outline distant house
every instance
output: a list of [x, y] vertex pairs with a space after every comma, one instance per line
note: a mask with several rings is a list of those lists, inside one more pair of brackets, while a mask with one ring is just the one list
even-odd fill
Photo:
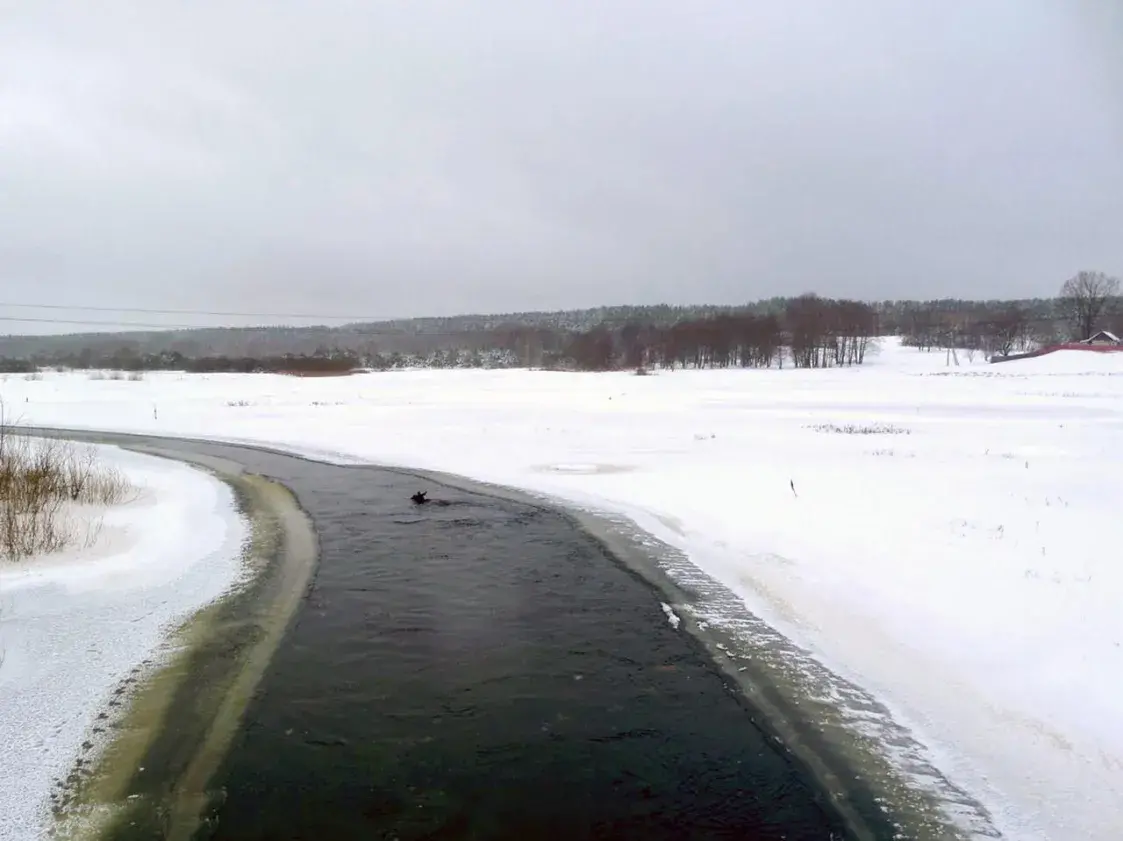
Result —
[[1114, 334], [1108, 331], [1099, 331], [1090, 337], [1082, 341], [1081, 344], [1094, 345], [1123, 345], [1123, 342]]

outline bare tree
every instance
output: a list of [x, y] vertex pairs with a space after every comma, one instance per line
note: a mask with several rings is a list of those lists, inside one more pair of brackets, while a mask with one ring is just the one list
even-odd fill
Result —
[[939, 342], [939, 329], [937, 315], [934, 309], [928, 306], [918, 304], [907, 312], [906, 317], [907, 321], [904, 327], [904, 345], [913, 346], [922, 351], [931, 351]]
[[1081, 271], [1063, 284], [1058, 302], [1061, 314], [1068, 323], [1075, 339], [1080, 340], [1090, 337], [1094, 331], [1096, 323], [1102, 314], [1109, 299], [1117, 295], [1119, 290], [1119, 280], [1102, 272]]
[[1029, 317], [1025, 310], [1015, 304], [1009, 304], [1006, 309], [988, 322], [985, 327], [988, 350], [1004, 357], [1008, 356], [1015, 350], [1024, 350], [1029, 339]]
[[827, 366], [831, 358], [827, 352], [828, 337], [833, 354], [834, 342], [830, 311], [824, 300], [814, 293], [808, 293], [788, 301], [785, 309], [784, 318], [788, 333], [793, 364], [798, 368], [818, 368]]
[[834, 302], [839, 330], [837, 338], [836, 365], [862, 364], [870, 341], [877, 331], [877, 314], [873, 307], [863, 302], [847, 300]]
[[645, 366], [651, 341], [651, 328], [647, 325], [633, 321], [625, 324], [620, 332], [619, 341], [623, 365], [628, 368], [637, 369]]
[[614, 369], [615, 353], [612, 333], [602, 324], [587, 332], [575, 335], [567, 349], [567, 354], [579, 369], [589, 371], [606, 371]]

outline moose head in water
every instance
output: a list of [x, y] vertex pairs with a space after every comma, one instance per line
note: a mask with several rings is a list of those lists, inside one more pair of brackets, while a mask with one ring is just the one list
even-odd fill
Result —
[[418, 505], [423, 504], [429, 502], [426, 491], [420, 491], [413, 494], [410, 498], [413, 503]]

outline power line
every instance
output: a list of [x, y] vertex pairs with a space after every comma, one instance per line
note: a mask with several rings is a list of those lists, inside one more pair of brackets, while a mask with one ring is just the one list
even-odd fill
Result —
[[161, 324], [127, 321], [97, 320], [63, 319], [32, 317], [0, 316], [0, 322], [33, 323], [65, 325], [124, 327], [132, 327], [150, 329], [183, 329], [190, 330], [213, 329], [224, 329], [220, 326], [175, 324], [167, 323]]
[[332, 315], [297, 313], [270, 313], [200, 310], [188, 309], [164, 309], [129, 307], [114, 307], [86, 305], [38, 304], [0, 302], [0, 308], [42, 309], [51, 310], [73, 310], [99, 312], [125, 312], [149, 314], [190, 315], [229, 317], [265, 318], [288, 318], [355, 321], [389, 321], [385, 316], [339, 315]]

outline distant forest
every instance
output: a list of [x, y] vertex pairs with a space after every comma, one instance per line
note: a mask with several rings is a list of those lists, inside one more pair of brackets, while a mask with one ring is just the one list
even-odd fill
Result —
[[[895, 335], [921, 350], [956, 349], [972, 355], [1005, 356], [1037, 346], [1086, 337], [1093, 328], [1123, 333], [1123, 303], [1117, 294], [1119, 285], [1102, 274], [1080, 273], [1057, 298], [977, 301], [953, 299], [871, 303], [823, 298], [813, 294], [765, 300], [741, 306], [619, 306], [580, 310], [425, 318], [337, 326], [224, 328], [135, 332], [0, 337], [0, 371], [29, 372], [44, 368], [226, 372], [276, 371], [311, 374], [341, 373], [355, 369], [389, 370], [412, 367], [467, 368], [527, 367], [590, 371], [694, 367], [825, 367], [862, 364], [873, 337]], [[1092, 279], [1081, 288], [1072, 284], [1079, 278]]]

